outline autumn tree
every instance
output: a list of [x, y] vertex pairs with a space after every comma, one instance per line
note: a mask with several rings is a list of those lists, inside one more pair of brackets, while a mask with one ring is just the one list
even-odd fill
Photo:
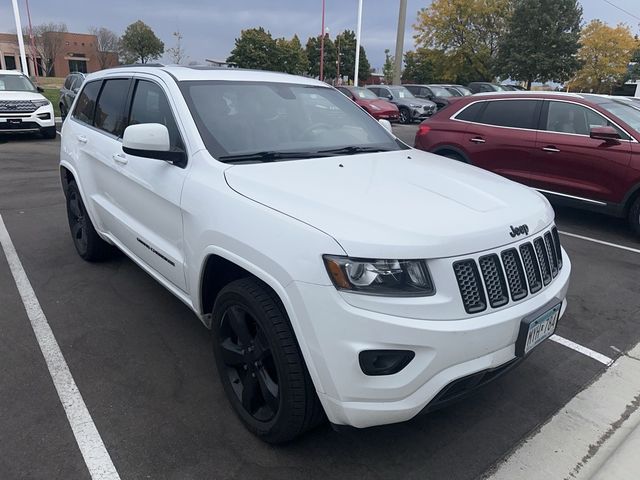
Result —
[[385, 83], [390, 85], [393, 83], [393, 79], [395, 70], [394, 56], [390, 55], [390, 50], [386, 48], [384, 52], [385, 54], [385, 61], [383, 65], [382, 72], [384, 77]]
[[98, 27], [90, 27], [88, 32], [96, 36], [96, 56], [101, 70], [113, 66], [111, 63], [111, 59], [116, 55], [120, 48], [120, 39], [116, 33], [104, 27], [96, 28]]
[[496, 60], [499, 40], [507, 31], [507, 25], [511, 10], [512, 0], [434, 0], [429, 7], [421, 9], [418, 14], [417, 22], [414, 26], [416, 47], [441, 49], [452, 58], [460, 68], [471, 68], [476, 80], [492, 80], [496, 74]]
[[46, 76], [55, 76], [54, 65], [55, 59], [59, 54], [63, 46], [63, 34], [68, 31], [65, 23], [60, 23], [50, 22], [34, 26], [32, 30], [36, 52], [39, 56], [41, 60], [43, 69]]
[[[319, 77], [320, 71], [320, 60], [321, 36], [311, 37], [307, 41], [305, 49], [308, 60], [308, 74], [314, 77]], [[324, 45], [324, 75], [325, 79], [332, 79], [336, 77], [336, 67], [337, 51], [334, 42], [330, 39], [329, 34], [325, 34]]]
[[[356, 35], [352, 30], [346, 30], [336, 36], [335, 42], [336, 48], [340, 53], [340, 72], [341, 76], [348, 76], [349, 80], [354, 80], [355, 71]], [[369, 78], [371, 67], [366, 55], [365, 48], [361, 45], [360, 50], [359, 66], [358, 71], [359, 80], [365, 81]]]
[[610, 93], [614, 85], [621, 82], [627, 73], [628, 65], [633, 53], [638, 47], [638, 42], [633, 36], [629, 27], [624, 24], [619, 24], [614, 28], [599, 20], [592, 20], [582, 31], [580, 39], [581, 46], [578, 52], [578, 59], [583, 65], [569, 84], [569, 89], [599, 93]]
[[139, 62], [143, 64], [160, 57], [164, 52], [164, 43], [158, 38], [150, 27], [139, 19], [127, 27], [121, 39], [121, 53], [126, 63], [132, 63]]
[[582, 9], [577, 0], [515, 0], [512, 14], [508, 23], [508, 31], [499, 39], [498, 73], [516, 80], [526, 81], [529, 90], [533, 81], [545, 82], [551, 80], [562, 82], [572, 77], [580, 66], [576, 56], [579, 45], [580, 24], [582, 19]]

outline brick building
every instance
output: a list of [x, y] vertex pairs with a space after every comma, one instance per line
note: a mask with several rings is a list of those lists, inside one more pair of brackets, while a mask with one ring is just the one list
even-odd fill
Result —
[[[101, 69], [97, 48], [97, 40], [95, 35], [76, 33], [53, 33], [60, 37], [58, 41], [59, 47], [53, 62], [53, 69], [50, 76], [64, 77], [71, 72], [77, 71], [85, 73], [90, 73]], [[0, 33], [0, 69], [14, 69], [21, 70], [21, 66], [17, 36], [13, 34]], [[106, 53], [106, 68], [116, 66], [118, 62], [117, 52]], [[25, 41], [25, 47], [30, 71], [33, 71], [33, 62], [30, 45]], [[36, 54], [36, 65], [38, 65], [38, 75], [43, 75], [41, 58]]]

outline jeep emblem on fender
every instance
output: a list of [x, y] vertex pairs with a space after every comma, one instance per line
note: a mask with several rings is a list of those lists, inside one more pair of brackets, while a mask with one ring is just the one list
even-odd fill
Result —
[[511, 230], [510, 235], [511, 237], [515, 237], [521, 235], [521, 234], [525, 234], [525, 235], [529, 233], [529, 229], [527, 225], [525, 224], [517, 227], [511, 226], [510, 225]]

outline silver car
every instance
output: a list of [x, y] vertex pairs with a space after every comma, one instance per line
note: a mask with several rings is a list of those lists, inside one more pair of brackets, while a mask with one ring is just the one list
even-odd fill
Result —
[[436, 104], [431, 101], [417, 98], [406, 88], [402, 86], [375, 85], [366, 87], [373, 92], [379, 97], [389, 101], [398, 107], [400, 115], [400, 123], [406, 124], [411, 123], [416, 120], [421, 121], [429, 117], [435, 113], [437, 109]]

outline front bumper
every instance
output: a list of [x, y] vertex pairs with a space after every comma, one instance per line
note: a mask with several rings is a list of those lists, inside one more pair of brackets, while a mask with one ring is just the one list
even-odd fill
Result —
[[385, 119], [391, 121], [398, 121], [399, 119], [399, 112], [400, 111], [397, 110], [393, 111], [372, 111], [370, 112], [373, 117], [378, 120], [383, 119]]
[[414, 119], [424, 120], [424, 119], [428, 118], [434, 114], [436, 110], [435, 108], [413, 108], [412, 110], [412, 114]]
[[0, 113], [0, 133], [25, 132], [29, 132], [38, 131], [44, 128], [55, 126], [54, 110], [52, 105], [48, 105], [39, 108], [33, 112], [29, 113]]
[[[565, 263], [559, 274], [547, 288], [521, 301], [487, 313], [455, 319], [434, 319], [443, 317], [436, 314], [432, 320], [423, 317], [425, 311], [441, 312], [444, 305], [452, 302], [452, 296], [442, 293], [426, 298], [422, 318], [392, 315], [371, 310], [366, 302], [354, 307], [353, 294], [342, 294], [333, 287], [294, 282], [288, 288], [299, 326], [309, 353], [306, 359], [321, 401], [330, 421], [335, 424], [352, 426], [361, 428], [409, 420], [426, 408], [435, 397], [454, 381], [481, 372], [494, 370], [515, 360], [515, 344], [518, 336], [521, 320], [556, 298], [562, 301], [561, 316], [566, 308], [566, 297], [571, 267], [569, 259], [565, 253]], [[405, 368], [393, 375], [368, 376], [363, 373], [358, 362], [358, 355], [362, 350], [413, 350], [416, 356]], [[412, 300], [394, 299], [398, 304], [397, 311], [405, 314], [413, 309], [401, 306]]]

